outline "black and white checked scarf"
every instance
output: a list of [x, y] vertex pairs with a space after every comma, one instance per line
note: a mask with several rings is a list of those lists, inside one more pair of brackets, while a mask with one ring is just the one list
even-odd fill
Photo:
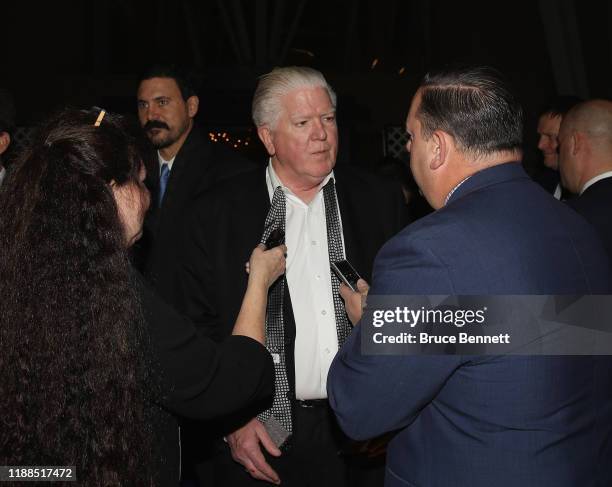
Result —
[[[275, 374], [275, 394], [272, 407], [259, 415], [258, 419], [264, 423], [273, 415], [288, 432], [292, 432], [291, 398], [286, 366], [284, 340], [283, 302], [286, 279], [283, 275], [270, 289], [268, 296], [266, 324], [266, 346], [274, 358]], [[344, 259], [340, 222], [336, 192], [333, 177], [328, 182], [323, 189], [329, 257], [330, 262], [336, 262]], [[286, 197], [280, 186], [275, 189], [272, 200], [271, 207], [265, 221], [265, 227], [261, 242], [265, 243], [272, 232], [276, 229], [285, 231], [286, 211]], [[334, 273], [330, 271], [338, 342], [340, 348], [351, 331], [351, 326], [345, 311], [344, 305], [339, 293], [340, 281]]]
[[[289, 395], [290, 389], [287, 374], [285, 355], [284, 336], [283, 302], [286, 283], [286, 276], [281, 276], [270, 288], [268, 294], [265, 333], [266, 346], [273, 358], [275, 373], [275, 392], [272, 407], [258, 414], [258, 418], [263, 424], [273, 415], [287, 431], [292, 432], [291, 405]], [[280, 185], [274, 190], [271, 206], [266, 218], [261, 243], [265, 244], [273, 231], [277, 229], [285, 232], [286, 212], [286, 197]]]
[[[334, 180], [332, 177], [324, 187], [324, 197], [329, 259], [330, 263], [339, 261], [345, 259], [339, 213], [338, 212], [338, 203], [335, 188]], [[344, 304], [339, 292], [341, 282], [334, 272], [330, 271], [337, 331], [338, 347], [341, 347], [350, 333], [352, 327], [346, 313]]]

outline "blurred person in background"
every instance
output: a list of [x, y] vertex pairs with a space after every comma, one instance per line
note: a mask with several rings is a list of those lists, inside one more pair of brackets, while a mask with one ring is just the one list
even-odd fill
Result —
[[575, 105], [582, 101], [579, 97], [568, 95], [563, 96], [556, 96], [550, 99], [542, 110], [538, 120], [537, 130], [539, 138], [538, 141], [538, 148], [542, 154], [543, 158], [543, 166], [536, 175], [535, 180], [557, 199], [566, 199], [571, 197], [571, 193], [564, 188], [561, 183], [559, 173], [559, 143], [558, 138], [560, 126], [564, 115]]
[[0, 185], [1, 185], [6, 176], [6, 169], [3, 161], [6, 157], [8, 149], [11, 144], [11, 136], [14, 130], [15, 120], [15, 107], [12, 95], [8, 90], [0, 88]]

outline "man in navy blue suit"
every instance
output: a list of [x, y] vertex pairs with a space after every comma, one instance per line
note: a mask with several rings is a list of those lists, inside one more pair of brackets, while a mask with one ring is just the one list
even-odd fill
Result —
[[[429, 487], [532, 486], [546, 487], [611, 485], [612, 453], [612, 367], [610, 357], [432, 355], [428, 356], [366, 355], [361, 350], [361, 326], [357, 326], [333, 362], [328, 378], [328, 396], [342, 428], [352, 438], [365, 439], [396, 430], [388, 447], [385, 485]], [[411, 168], [418, 185], [435, 212], [405, 228], [385, 245], [375, 260], [371, 295], [610, 294], [612, 279], [606, 254], [593, 229], [576, 213], [553, 198], [527, 176], [521, 166], [522, 109], [497, 73], [484, 67], [427, 74], [412, 102], [407, 121]], [[353, 323], [361, 317], [361, 295], [345, 287], [341, 290]], [[367, 287], [362, 281], [359, 288], [364, 295]]]

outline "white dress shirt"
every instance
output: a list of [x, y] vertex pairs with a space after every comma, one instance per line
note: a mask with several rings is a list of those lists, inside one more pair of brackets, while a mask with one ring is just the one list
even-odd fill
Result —
[[446, 205], [454, 193], [462, 184], [468, 180], [471, 176], [469, 176], [465, 178], [452, 188], [450, 192], [447, 195], [444, 202], [444, 206]]
[[286, 219], [285, 242], [287, 249], [287, 267], [286, 274], [296, 326], [295, 361], [296, 398], [302, 400], [327, 398], [326, 383], [327, 375], [332, 361], [338, 349], [338, 342], [334, 307], [332, 295], [331, 272], [329, 260], [324, 200], [322, 188], [333, 176], [333, 172], [326, 177], [319, 187], [319, 191], [312, 201], [306, 204], [280, 181], [270, 162], [265, 176], [270, 200], [276, 188], [280, 185], [286, 196]]

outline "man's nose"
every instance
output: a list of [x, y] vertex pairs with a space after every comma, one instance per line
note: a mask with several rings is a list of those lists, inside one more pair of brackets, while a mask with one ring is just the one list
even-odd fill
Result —
[[155, 120], [159, 120], [159, 111], [155, 105], [156, 104], [151, 104], [146, 110], [146, 115], [147, 121]]
[[327, 132], [324, 125], [323, 124], [320, 120], [315, 120], [313, 124], [313, 129], [311, 135], [314, 140], [326, 140], [327, 138]]
[[546, 149], [547, 148], [547, 144], [544, 136], [540, 136], [537, 148], [542, 151]]

